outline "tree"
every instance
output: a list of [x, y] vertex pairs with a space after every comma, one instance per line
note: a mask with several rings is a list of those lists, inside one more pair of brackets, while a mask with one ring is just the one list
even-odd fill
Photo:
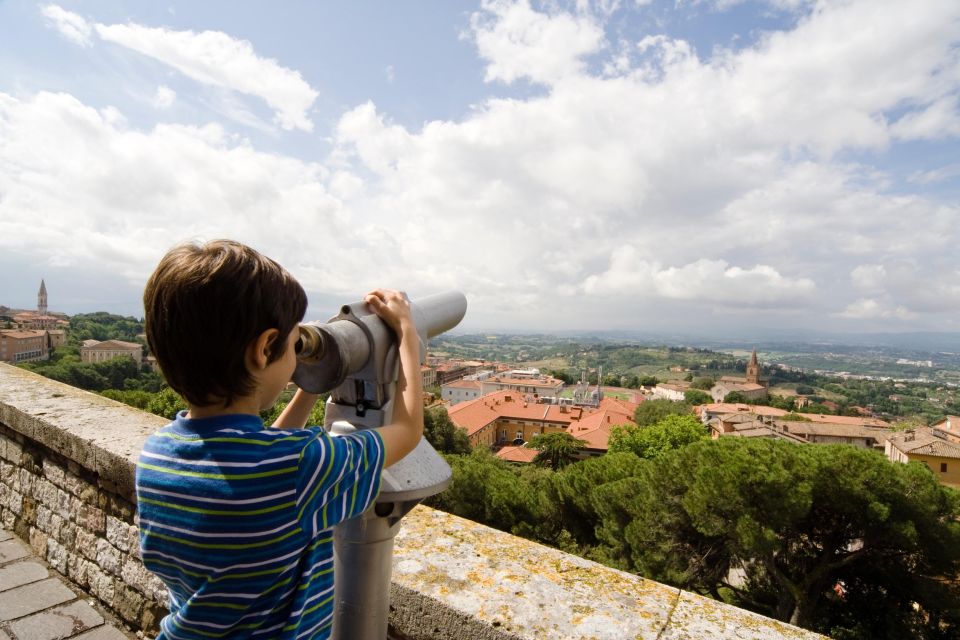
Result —
[[699, 405], [711, 403], [713, 399], [710, 395], [703, 391], [696, 389], [688, 389], [684, 394], [685, 402], [691, 405]]
[[[842, 445], [810, 446], [771, 440], [724, 438], [666, 452], [634, 480], [635, 498], [627, 503], [609, 504], [608, 488], [593, 496], [605, 523], [597, 530], [614, 555], [645, 575], [719, 597], [724, 591], [735, 604], [836, 637], [853, 638], [947, 638], [960, 634], [956, 609], [960, 563], [960, 510], [956, 493], [941, 486], [925, 466], [892, 464], [876, 452]], [[730, 584], [725, 579], [733, 567], [745, 571], [745, 585]], [[847, 589], [843, 599], [835, 594], [837, 584]], [[615, 524], [626, 522], [618, 537]]]
[[555, 471], [566, 466], [576, 460], [586, 443], [565, 432], [558, 432], [554, 433], [535, 435], [526, 446], [540, 451], [534, 459], [534, 463], [551, 467]]
[[179, 411], [187, 409], [186, 403], [176, 391], [169, 387], [165, 387], [163, 390], [153, 396], [147, 405], [146, 410], [156, 415], [172, 420]]
[[535, 498], [529, 488], [507, 464], [493, 456], [486, 447], [479, 447], [467, 455], [446, 456], [453, 473], [451, 484], [446, 490], [426, 500], [427, 505], [476, 521], [487, 524], [503, 531], [512, 532], [535, 520]]
[[469, 454], [472, 448], [466, 431], [453, 423], [445, 407], [437, 407], [424, 412], [424, 435], [428, 442], [438, 451], [450, 454]]
[[738, 391], [732, 391], [725, 395], [723, 399], [723, 403], [747, 403], [747, 399]]
[[663, 399], [648, 400], [640, 404], [635, 411], [634, 418], [634, 422], [639, 426], [648, 426], [656, 423], [669, 415], [682, 415], [692, 413], [692, 408], [688, 403], [674, 401]]
[[704, 391], [709, 391], [715, 384], [714, 378], [708, 377], [697, 377], [692, 380], [691, 388]]
[[693, 415], [668, 415], [654, 425], [643, 427], [632, 425], [617, 426], [610, 432], [609, 453], [629, 452], [645, 459], [657, 459], [667, 452], [707, 438], [706, 427]]
[[639, 378], [639, 385], [646, 387], [653, 387], [659, 384], [659, 379], [655, 376], [650, 375], [646, 375]]

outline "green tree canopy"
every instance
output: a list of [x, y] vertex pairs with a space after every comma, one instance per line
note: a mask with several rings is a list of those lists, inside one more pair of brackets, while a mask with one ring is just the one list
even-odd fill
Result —
[[711, 396], [705, 392], [697, 389], [688, 389], [684, 394], [685, 402], [691, 405], [699, 405], [711, 403], [713, 400]]
[[668, 452], [708, 437], [706, 427], [693, 415], [668, 415], [654, 425], [643, 427], [632, 425], [617, 426], [612, 430], [609, 440], [609, 453], [629, 452], [645, 459], [656, 459]]
[[445, 407], [435, 407], [424, 412], [424, 435], [427, 440], [437, 451], [450, 454], [468, 454], [471, 450], [470, 442], [465, 430], [458, 427], [452, 422]]
[[[925, 466], [892, 464], [875, 452], [847, 446], [807, 446], [771, 440], [724, 438], [669, 451], [631, 480], [635, 498], [624, 503], [610, 500], [611, 484], [593, 496], [604, 523], [598, 531], [618, 561], [651, 577], [720, 597], [725, 591], [734, 603], [838, 638], [936, 638], [957, 637], [957, 579], [960, 568], [960, 515], [956, 493], [941, 486]], [[731, 568], [746, 572], [744, 585], [726, 581]], [[837, 584], [846, 591], [842, 599], [836, 595]]]
[[654, 424], [660, 421], [668, 415], [683, 415], [692, 413], [692, 407], [685, 402], [680, 402], [663, 399], [648, 400], [640, 404], [635, 411], [634, 418], [635, 423], [639, 426], [646, 426]]
[[534, 459], [534, 463], [551, 467], [555, 470], [565, 467], [576, 459], [585, 445], [584, 441], [578, 439], [566, 432], [559, 432], [555, 433], [540, 434], [533, 437], [526, 446], [538, 450], [538, 454]]

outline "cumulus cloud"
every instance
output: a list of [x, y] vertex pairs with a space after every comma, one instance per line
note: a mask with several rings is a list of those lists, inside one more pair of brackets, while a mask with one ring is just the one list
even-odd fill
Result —
[[564, 12], [549, 14], [535, 11], [527, 0], [484, 0], [484, 11], [474, 14], [472, 21], [473, 34], [480, 56], [488, 61], [485, 78], [488, 82], [498, 80], [509, 84], [521, 78], [526, 78], [533, 82], [549, 84], [559, 79], [582, 71], [584, 57], [599, 50], [604, 42], [604, 31], [588, 14], [574, 15]]
[[[471, 20], [471, 32], [493, 95], [458, 120], [436, 120], [408, 129], [371, 101], [344, 110], [330, 134], [333, 151], [323, 162], [312, 163], [261, 151], [219, 126], [130, 128], [117, 113], [92, 108], [69, 96], [48, 93], [22, 100], [0, 95], [0, 216], [32, 221], [16, 231], [47, 255], [77, 262], [101, 250], [118, 270], [141, 278], [163, 243], [188, 236], [229, 235], [246, 239], [277, 256], [315, 291], [340, 293], [390, 283], [411, 291], [460, 287], [470, 294], [472, 322], [511, 328], [595, 327], [605, 323], [640, 326], [749, 308], [754, 318], [781, 311], [802, 325], [922, 322], [928, 327], [960, 328], [954, 319], [960, 300], [955, 254], [960, 241], [960, 207], [954, 202], [891, 186], [891, 176], [870, 166], [871, 158], [903, 140], [949, 137], [950, 97], [960, 91], [958, 56], [960, 3], [926, 0], [924, 7], [893, 5], [880, 12], [867, 0], [802, 7], [794, 28], [767, 34], [743, 49], [698, 53], [690, 43], [665, 33], [609, 44], [604, 11], [624, 11], [628, 3], [579, 3], [570, 11], [522, 2], [487, 1]], [[143, 36], [154, 57], [174, 66], [174, 32], [124, 25], [112, 32], [116, 42]], [[188, 67], [208, 84], [234, 82], [204, 77], [201, 51], [231, 49], [223, 38], [181, 31]], [[541, 84], [546, 91], [531, 97], [497, 98], [498, 84], [520, 80]], [[949, 166], [913, 176], [918, 185], [951, 179]], [[79, 242], [67, 242], [63, 228], [100, 229]], [[239, 56], [252, 70], [260, 59], [249, 50]], [[306, 117], [306, 100], [288, 110]]]
[[914, 318], [915, 314], [902, 305], [893, 307], [884, 304], [875, 299], [869, 298], [861, 298], [849, 304], [839, 315], [842, 317], [854, 320], [869, 320], [894, 318], [902, 320], [908, 320]]
[[84, 18], [77, 14], [67, 11], [56, 5], [51, 5], [42, 6], [41, 12], [51, 25], [58, 29], [65, 38], [81, 46], [87, 47], [92, 45], [92, 27]]
[[313, 125], [306, 113], [319, 94], [304, 81], [299, 72], [283, 67], [275, 60], [258, 56], [250, 42], [236, 39], [220, 31], [177, 31], [164, 28], [155, 28], [134, 24], [121, 24], [109, 25], [97, 24], [95, 29], [101, 39], [126, 47], [173, 67], [185, 75], [199, 82], [262, 98], [275, 110], [278, 123], [282, 128], [312, 131]]
[[160, 109], [165, 109], [171, 106], [176, 99], [176, 92], [165, 85], [159, 85], [153, 99], [153, 105]]
[[[102, 40], [125, 47], [172, 67], [197, 82], [260, 98], [274, 110], [276, 122], [285, 130], [313, 131], [313, 124], [307, 113], [319, 94], [302, 77], [299, 72], [282, 66], [275, 60], [258, 55], [249, 41], [237, 39], [220, 31], [180, 31], [133, 24], [90, 24], [87, 20], [56, 5], [46, 5], [40, 11], [68, 39], [83, 46], [91, 46], [94, 32]], [[161, 108], [169, 105], [168, 100], [172, 101], [169, 88], [161, 87], [154, 102]]]

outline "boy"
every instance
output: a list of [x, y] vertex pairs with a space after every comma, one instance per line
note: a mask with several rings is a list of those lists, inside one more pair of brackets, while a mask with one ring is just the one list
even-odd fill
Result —
[[143, 565], [161, 577], [170, 592], [170, 614], [161, 621], [159, 639], [328, 638], [331, 630], [333, 597], [333, 525], [364, 512], [378, 497], [381, 470], [408, 454], [419, 441], [423, 429], [418, 340], [407, 301], [397, 292], [376, 289], [364, 299], [397, 335], [401, 371], [394, 406], [393, 424], [332, 439], [321, 427], [303, 427], [318, 396], [299, 390], [271, 427], [264, 427], [258, 413], [272, 406], [295, 370], [298, 327], [308, 303], [303, 288], [276, 262], [239, 243], [223, 240], [201, 245], [182, 245], [171, 250], [161, 261], [147, 283], [144, 295], [147, 341], [170, 386], [184, 397], [189, 408], [147, 440], [135, 472]]

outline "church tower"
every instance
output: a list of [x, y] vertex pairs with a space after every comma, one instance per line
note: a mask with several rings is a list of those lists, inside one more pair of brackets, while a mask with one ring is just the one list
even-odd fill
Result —
[[39, 315], [47, 315], [48, 308], [48, 304], [47, 293], [44, 280], [42, 278], [40, 288], [38, 294], [38, 300], [37, 309]]
[[746, 368], [746, 383], [760, 384], [760, 370], [755, 347]]

